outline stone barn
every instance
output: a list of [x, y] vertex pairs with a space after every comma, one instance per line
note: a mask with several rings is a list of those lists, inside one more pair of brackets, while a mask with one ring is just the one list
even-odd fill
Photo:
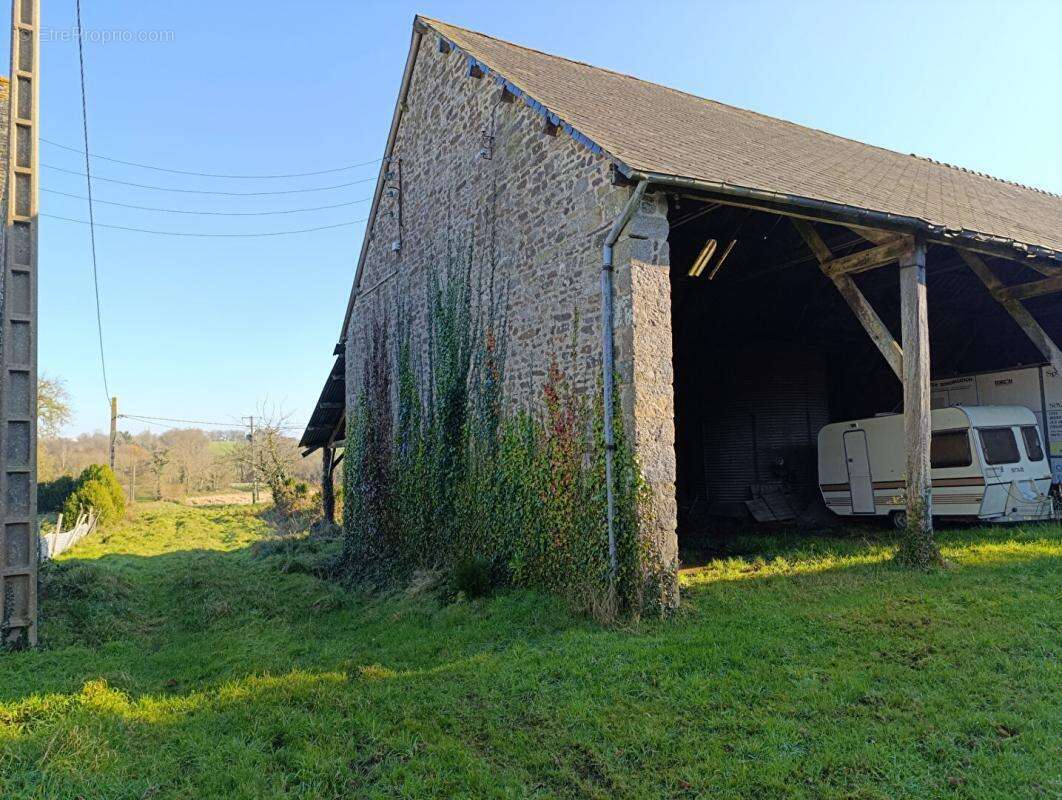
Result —
[[308, 453], [322, 448], [327, 477], [343, 444], [345, 411], [357, 397], [370, 306], [396, 304], [422, 281], [444, 241], [473, 242], [506, 282], [509, 347], [505, 392], [515, 403], [537, 395], [551, 354], [572, 351], [572, 381], [586, 393], [616, 378], [620, 406], [604, 413], [623, 420], [652, 496], [644, 526], [672, 562], [682, 546], [703, 542], [723, 519], [789, 519], [821, 509], [815, 467], [816, 431], [830, 421], [902, 410], [906, 422], [908, 525], [931, 527], [930, 379], [1024, 364], [1061, 363], [1062, 314], [1054, 293], [1062, 291], [1062, 197], [918, 156], [892, 152], [417, 16], [333, 369], [301, 442]]

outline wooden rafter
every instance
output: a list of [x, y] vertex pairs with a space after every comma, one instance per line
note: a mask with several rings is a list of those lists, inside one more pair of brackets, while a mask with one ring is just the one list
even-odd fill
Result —
[[[1017, 295], [1014, 287], [1006, 287], [977, 254], [959, 249], [959, 254], [992, 295], [1004, 308], [1047, 360], [1057, 367], [1062, 369], [1062, 352], [1048, 334], [1036, 321], [1020, 301], [1025, 297], [1038, 296], [1035, 294]], [[1056, 279], [1048, 279], [1032, 284], [1023, 284], [1027, 287], [1050, 283]], [[1053, 291], [1062, 290], [1061, 286]]]
[[823, 271], [830, 277], [855, 274], [871, 270], [883, 266], [899, 259], [914, 246], [911, 237], [899, 235], [891, 237], [885, 242], [874, 247], [831, 260], [822, 264]]
[[858, 235], [870, 242], [877, 245], [883, 244], [894, 238], [896, 234], [879, 229], [870, 228], [848, 225], [847, 228]]
[[1038, 281], [1016, 285], [1007, 288], [1007, 293], [1013, 298], [1017, 300], [1023, 300], [1048, 294], [1062, 292], [1062, 275], [1055, 275], [1055, 276]]
[[902, 379], [903, 371], [903, 351], [848, 273], [830, 274], [826, 269], [826, 265], [835, 261], [829, 248], [810, 222], [796, 219], [792, 222], [818, 260], [823, 271], [829, 277], [836, 287], [896, 375]]

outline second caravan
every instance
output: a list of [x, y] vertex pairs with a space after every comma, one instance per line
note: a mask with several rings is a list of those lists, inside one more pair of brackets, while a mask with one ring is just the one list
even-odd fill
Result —
[[[1053, 514], [1050, 467], [1033, 412], [1022, 406], [960, 406], [933, 410], [931, 451], [933, 512], [935, 516], [962, 517], [1005, 522], [1049, 519]], [[904, 524], [906, 458], [903, 415], [892, 414], [826, 425], [818, 435], [818, 467], [820, 488], [826, 507], [841, 516], [891, 516], [898, 525]]]

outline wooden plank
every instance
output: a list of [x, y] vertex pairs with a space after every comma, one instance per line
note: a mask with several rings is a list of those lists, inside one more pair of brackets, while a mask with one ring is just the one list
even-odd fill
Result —
[[[846, 275], [829, 276], [836, 287], [898, 378], [902, 380], [903, 372], [903, 352], [901, 347], [895, 340], [883, 322], [850, 276]], [[802, 220], [794, 220], [793, 223], [823, 266], [833, 260], [828, 246], [811, 224]]]
[[1062, 351], [1022, 304], [999, 279], [979, 256], [966, 250], [959, 250], [959, 255], [982, 282], [988, 290], [1001, 304], [1046, 359], [1058, 369], [1062, 370]]
[[904, 236], [898, 236], [880, 245], [855, 253], [832, 260], [822, 265], [823, 271], [831, 277], [868, 271], [880, 267], [897, 260], [912, 249], [912, 241], [910, 237]]
[[930, 348], [928, 326], [924, 242], [918, 241], [900, 262], [900, 276], [902, 339], [904, 352], [903, 381], [907, 493], [906, 502], [909, 535], [928, 539], [932, 536], [932, 510], [930, 456]]
[[1039, 281], [1021, 284], [1015, 286], [1007, 287], [1008, 294], [1015, 300], [1023, 300], [1048, 294], [1062, 292], [1062, 275], [1055, 275], [1055, 276]]
[[880, 229], [868, 228], [851, 225], [845, 225], [848, 229], [870, 242], [876, 245], [883, 244], [894, 238], [896, 234], [890, 231]]
[[903, 379], [904, 362], [903, 349], [895, 340], [883, 322], [849, 275], [842, 275], [831, 278], [838, 290], [898, 378]]
[[833, 260], [833, 255], [828, 246], [818, 233], [811, 223], [800, 219], [793, 219], [794, 225], [816, 257], [822, 266]]

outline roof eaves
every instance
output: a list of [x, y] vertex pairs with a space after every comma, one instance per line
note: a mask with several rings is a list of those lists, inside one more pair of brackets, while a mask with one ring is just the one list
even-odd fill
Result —
[[668, 185], [754, 201], [795, 207], [821, 213], [865, 227], [920, 231], [933, 241], [957, 246], [959, 240], [992, 248], [1009, 257], [1042, 258], [1062, 263], [1062, 252], [1051, 248], [967, 229], [952, 229], [922, 218], [902, 215], [776, 191], [692, 178], [674, 174], [639, 171], [621, 167], [623, 175], [633, 181], [647, 180], [650, 184]]

